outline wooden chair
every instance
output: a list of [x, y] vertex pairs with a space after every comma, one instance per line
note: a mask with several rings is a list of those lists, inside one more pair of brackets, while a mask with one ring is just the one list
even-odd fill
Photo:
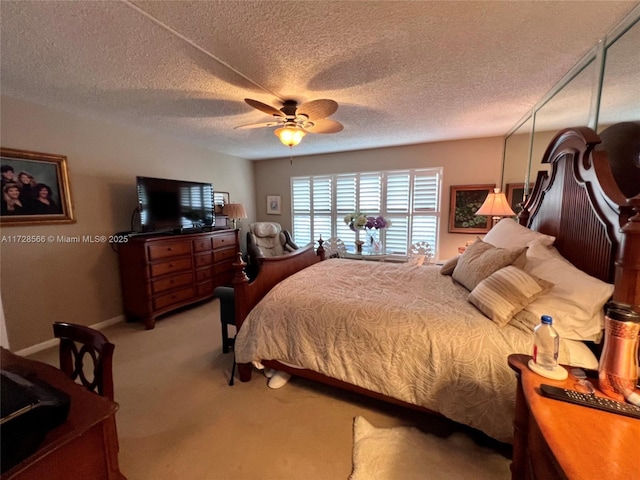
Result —
[[[100, 332], [89, 327], [70, 323], [56, 322], [53, 326], [54, 336], [60, 339], [59, 359], [60, 363], [60, 369], [74, 381], [79, 380], [85, 388], [108, 398], [114, 401], [114, 394], [112, 364], [114, 345], [108, 341], [107, 337]], [[92, 362], [90, 369], [85, 369], [84, 360], [88, 356]], [[92, 368], [92, 378], [87, 378], [87, 372]]]

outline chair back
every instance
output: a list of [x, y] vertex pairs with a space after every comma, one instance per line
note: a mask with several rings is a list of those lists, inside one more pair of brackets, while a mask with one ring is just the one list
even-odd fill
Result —
[[280, 224], [271, 222], [257, 222], [249, 225], [249, 234], [251, 243], [261, 252], [263, 257], [270, 257], [283, 255], [285, 251], [284, 248], [284, 236], [281, 237], [281, 233], [282, 229]]
[[343, 241], [339, 238], [335, 237], [332, 237], [327, 240], [323, 242], [323, 247], [325, 251], [325, 258], [337, 258], [344, 257], [347, 251], [346, 247]]
[[425, 264], [429, 264], [433, 255], [432, 249], [429, 243], [423, 241], [421, 242], [417, 242], [412, 245], [409, 252], [409, 257], [408, 264], [418, 266]]
[[[59, 357], [61, 370], [73, 380], [80, 383], [86, 388], [114, 401], [114, 395], [112, 365], [114, 344], [110, 343], [105, 335], [98, 331], [86, 326], [61, 322], [55, 322], [53, 326], [54, 336], [60, 339]], [[88, 357], [91, 361], [84, 365]]]

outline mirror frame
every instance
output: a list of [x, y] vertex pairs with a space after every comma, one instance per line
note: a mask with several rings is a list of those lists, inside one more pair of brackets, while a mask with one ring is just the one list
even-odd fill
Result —
[[[626, 32], [640, 22], [640, 5], [636, 5], [627, 16], [602, 39], [553, 86], [530, 111], [525, 114], [507, 133], [504, 138], [502, 164], [500, 184], [504, 192], [505, 186], [505, 168], [507, 160], [508, 142], [510, 137], [517, 133], [523, 135], [526, 131], [517, 131], [532, 118], [529, 134], [529, 142], [528, 157], [524, 161], [527, 165], [526, 173], [522, 181], [525, 185], [525, 198], [529, 193], [526, 188], [531, 182], [533, 162], [534, 142], [536, 130], [536, 114], [592, 62], [594, 62], [596, 71], [592, 87], [587, 126], [595, 130], [597, 129], [600, 112], [600, 104], [604, 79], [607, 49], [623, 36]], [[535, 181], [537, 172], [533, 172]]]

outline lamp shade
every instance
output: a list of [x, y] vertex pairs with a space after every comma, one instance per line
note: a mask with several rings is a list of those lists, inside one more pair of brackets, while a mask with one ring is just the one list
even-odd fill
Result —
[[234, 220], [247, 218], [247, 214], [243, 204], [237, 203], [230, 203], [225, 205], [224, 205], [222, 210], [222, 214]]
[[302, 139], [306, 134], [304, 130], [296, 126], [289, 125], [285, 125], [285, 126], [274, 131], [274, 133], [280, 140], [284, 145], [291, 147], [298, 145]]
[[501, 193], [499, 188], [494, 188], [494, 192], [489, 194], [480, 208], [475, 213], [476, 215], [480, 215], [492, 217], [504, 217], [517, 215], [511, 208], [506, 198], [504, 193]]

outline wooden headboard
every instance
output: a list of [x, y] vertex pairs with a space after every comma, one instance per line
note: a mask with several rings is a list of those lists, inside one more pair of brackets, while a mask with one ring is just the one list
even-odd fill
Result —
[[[533, 191], [524, 206], [519, 218], [520, 223], [533, 229], [556, 237], [554, 245], [564, 257], [577, 267], [588, 274], [615, 285], [614, 300], [631, 305], [640, 312], [640, 213], [640, 189], [633, 198], [627, 199], [618, 186], [612, 172], [606, 150], [596, 150], [595, 146], [602, 143], [597, 133], [586, 127], [564, 129], [556, 135], [547, 149], [541, 162], [551, 164], [551, 172], [539, 172]], [[632, 176], [640, 166], [634, 157], [623, 163]]]

